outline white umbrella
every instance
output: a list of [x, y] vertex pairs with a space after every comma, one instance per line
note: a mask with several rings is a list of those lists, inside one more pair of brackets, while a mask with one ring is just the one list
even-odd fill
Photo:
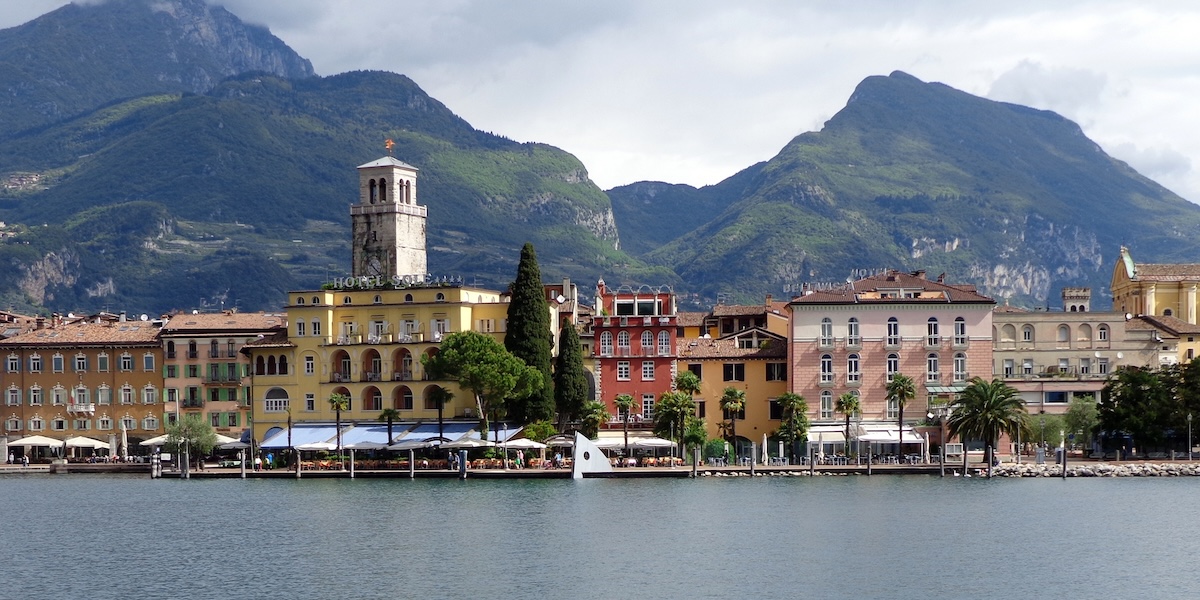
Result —
[[405, 450], [413, 450], [433, 447], [436, 443], [433, 441], [407, 440], [386, 447], [390, 450], [400, 451]]
[[496, 445], [496, 443], [489, 441], [465, 436], [454, 441], [442, 444], [441, 448], [460, 449], [467, 449], [487, 447], [491, 447]]
[[643, 438], [635, 441], [631, 441], [630, 446], [636, 448], [662, 448], [675, 447], [676, 443], [662, 438], [653, 437], [649, 438]]
[[226, 444], [241, 441], [236, 438], [234, 438], [220, 434], [215, 434], [216, 440], [217, 445]]
[[92, 438], [81, 436], [67, 438], [65, 441], [65, 445], [70, 448], [77, 448], [106, 449], [109, 447], [107, 442], [103, 442]]
[[388, 444], [380, 442], [362, 441], [351, 444], [343, 445], [343, 448], [350, 449], [384, 449], [389, 447]]
[[[624, 443], [623, 438], [601, 438], [593, 441], [597, 448], [604, 449], [615, 449], [624, 447]], [[635, 447], [635, 443], [631, 439], [630, 447]]]
[[765, 465], [768, 463], [768, 439], [766, 433], [763, 434], [763, 439], [761, 455], [761, 463]]
[[557, 435], [547, 439], [545, 443], [551, 447], [574, 447], [574, 441], [573, 437], [564, 434], [562, 435]]
[[336, 450], [337, 448], [336, 444], [328, 442], [314, 442], [311, 443], [295, 446], [296, 450], [307, 451], [327, 451]]
[[123, 459], [127, 459], [129, 454], [127, 430], [126, 428], [124, 418], [121, 421], [121, 453]]
[[235, 449], [245, 449], [250, 447], [249, 443], [238, 441], [233, 442], [225, 443], [219, 445], [218, 448], [226, 450]]
[[140, 442], [140, 446], [161, 446], [166, 444], [168, 440], [169, 435], [163, 434]]
[[525, 438], [520, 438], [522, 439], [510, 440], [505, 445], [511, 449], [542, 449], [547, 448], [547, 445], [536, 441]]
[[26, 447], [41, 446], [58, 446], [62, 444], [62, 440], [55, 439], [40, 435], [33, 435], [9, 442], [9, 445]]

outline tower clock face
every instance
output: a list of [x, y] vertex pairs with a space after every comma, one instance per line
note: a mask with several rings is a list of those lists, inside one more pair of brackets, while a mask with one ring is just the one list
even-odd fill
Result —
[[383, 275], [383, 267], [378, 257], [374, 256], [370, 258], [366, 267], [367, 274], [371, 276]]

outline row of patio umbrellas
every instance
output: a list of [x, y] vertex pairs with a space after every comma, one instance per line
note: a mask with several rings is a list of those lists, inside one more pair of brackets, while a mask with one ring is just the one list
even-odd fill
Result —
[[56, 439], [38, 435], [34, 435], [8, 442], [8, 446], [29, 447], [59, 447], [64, 445], [69, 448], [77, 448], [106, 449], [110, 448], [110, 443], [83, 436], [69, 437], [64, 440]]
[[[406, 441], [389, 445], [377, 442], [361, 442], [343, 445], [342, 449], [373, 449], [406, 450], [423, 449], [437, 446], [443, 449], [470, 449], [488, 447], [505, 447], [511, 449], [543, 449], [548, 445], [527, 439], [510, 440], [500, 444], [494, 442], [473, 437], [468, 434], [455, 440], [449, 441], [438, 439], [419, 441]], [[337, 445], [332, 442], [325, 441], [294, 446], [297, 450], [306, 451], [332, 451], [337, 449]]]

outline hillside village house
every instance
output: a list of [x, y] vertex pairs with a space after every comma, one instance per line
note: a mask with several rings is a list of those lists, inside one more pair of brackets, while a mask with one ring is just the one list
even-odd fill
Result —
[[[246, 344], [286, 329], [286, 318], [281, 314], [224, 312], [216, 313], [181, 314], [170, 317], [162, 327], [160, 335], [164, 356], [163, 379], [165, 420], [172, 424], [182, 415], [197, 414], [218, 433], [231, 437], [239, 437], [249, 424], [251, 362], [240, 350]], [[256, 365], [260, 371], [273, 373], [290, 370], [287, 362]]]
[[1110, 374], [1123, 367], [1132, 366], [1154, 368], [1175, 362], [1177, 355], [1174, 342], [1164, 339], [1165, 334], [1152, 323], [1142, 318], [1127, 318], [1124, 312], [1093, 312], [1090, 308], [1090, 290], [1083, 288], [1068, 288], [1063, 291], [1063, 310], [1033, 311], [1005, 306], [996, 307], [993, 316], [993, 373], [1019, 392], [1031, 415], [1064, 414], [1073, 399], [1086, 397], [1097, 400]]
[[4, 433], [12, 438], [37, 434], [56, 439], [78, 436], [92, 437], [115, 446], [123, 430], [130, 446], [164, 432], [162, 401], [162, 350], [158, 336], [160, 324], [149, 321], [126, 320], [124, 315], [100, 315], [85, 319], [67, 320], [57, 317], [48, 322], [41, 318], [33, 330], [0, 341], [0, 356], [4, 357], [3, 376], [0, 381], [4, 397]]
[[921, 438], [908, 424], [925, 420], [927, 412], [950, 401], [976, 375], [988, 378], [991, 372], [992, 312], [995, 302], [968, 285], [953, 285], [926, 278], [924, 270], [908, 273], [892, 270], [832, 289], [807, 293], [790, 301], [789, 351], [789, 390], [807, 399], [811, 426], [809, 439], [827, 453], [845, 449], [844, 416], [834, 412], [835, 399], [844, 392], [860, 396], [861, 422], [851, 434], [873, 442], [877, 451], [896, 453], [901, 433], [897, 424], [899, 406], [887, 398], [886, 386], [897, 373], [914, 379], [917, 393], [905, 408], [904, 454], [919, 451]]

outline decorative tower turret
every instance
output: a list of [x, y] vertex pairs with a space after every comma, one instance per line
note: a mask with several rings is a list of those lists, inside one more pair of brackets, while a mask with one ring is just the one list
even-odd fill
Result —
[[427, 208], [417, 204], [416, 180], [418, 169], [392, 157], [388, 156], [357, 167], [360, 177], [360, 201], [351, 207], [352, 227], [352, 273], [355, 277], [368, 276], [399, 277], [412, 276], [424, 278], [427, 272], [426, 239]]

